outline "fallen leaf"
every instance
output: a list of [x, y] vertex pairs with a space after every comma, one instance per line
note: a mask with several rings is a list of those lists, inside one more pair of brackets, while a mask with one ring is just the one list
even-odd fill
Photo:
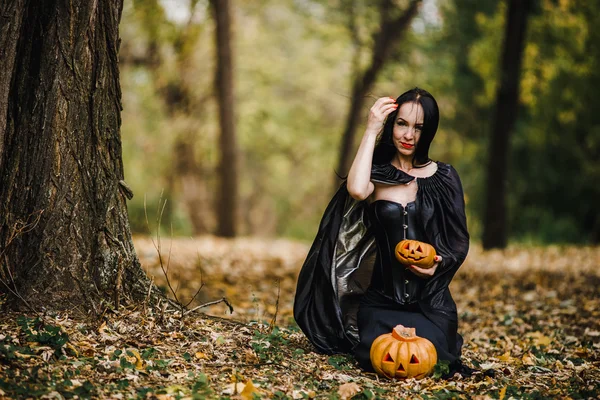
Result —
[[588, 327], [588, 328], [585, 329], [584, 334], [585, 335], [593, 337], [597, 337], [600, 336], [600, 331], [593, 330]]
[[23, 354], [17, 351], [15, 351], [14, 354], [19, 358], [26, 359], [30, 358], [35, 357], [35, 355]]
[[79, 354], [76, 348], [70, 343], [66, 343], [66, 347], [68, 351], [69, 350], [73, 356], [78, 357], [79, 355]]
[[534, 345], [538, 346], [542, 345], [546, 346], [550, 345], [550, 344], [552, 340], [550, 337], [544, 335], [540, 332], [535, 331], [537, 332], [533, 332], [528, 335], [529, 337], [533, 338], [534, 344]]
[[503, 400], [506, 395], [507, 388], [506, 386], [502, 388], [499, 393], [499, 400]]
[[260, 392], [253, 384], [252, 380], [249, 379], [246, 383], [243, 389], [240, 394], [243, 399], [246, 400], [252, 400], [254, 396], [254, 394], [256, 394], [260, 396]]
[[355, 382], [349, 382], [341, 385], [338, 389], [338, 393], [340, 396], [342, 400], [346, 400], [351, 398], [362, 390], [361, 389]]
[[535, 365], [535, 361], [533, 359], [529, 354], [525, 354], [522, 358], [522, 361], [524, 365]]
[[135, 365], [136, 369], [140, 370], [143, 369], [143, 362], [139, 353], [136, 349], [132, 348], [126, 349], [134, 355], [135, 359]]
[[259, 361], [259, 359], [254, 351], [250, 349], [245, 349], [244, 352], [244, 358], [245, 362], [251, 364], [260, 362]]
[[229, 395], [235, 395], [239, 394], [243, 391], [245, 387], [244, 383], [239, 382], [237, 383], [232, 383], [228, 384], [222, 392], [222, 394]]

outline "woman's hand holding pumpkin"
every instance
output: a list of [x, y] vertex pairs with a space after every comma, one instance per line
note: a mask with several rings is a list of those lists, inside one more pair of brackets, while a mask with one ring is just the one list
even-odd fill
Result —
[[435, 256], [435, 261], [432, 267], [430, 268], [421, 268], [414, 265], [410, 265], [406, 267], [413, 273], [418, 276], [422, 278], [427, 279], [431, 278], [435, 273], [438, 267], [442, 260], [442, 258], [439, 254]]

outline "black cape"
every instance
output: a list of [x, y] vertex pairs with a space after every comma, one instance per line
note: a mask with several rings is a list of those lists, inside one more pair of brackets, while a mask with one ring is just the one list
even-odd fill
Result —
[[[299, 274], [294, 305], [294, 317], [299, 326], [318, 351], [328, 354], [350, 353], [359, 340], [356, 318], [360, 298], [369, 285], [376, 254], [375, 242], [367, 212], [368, 202], [356, 200], [349, 195], [344, 181], [326, 208], [315, 239]], [[372, 166], [371, 181], [390, 185], [405, 184], [417, 179], [418, 189], [415, 202], [418, 216], [429, 242], [443, 259], [434, 276], [427, 281], [418, 302], [424, 314], [447, 335], [450, 354], [460, 357], [463, 338], [457, 333], [458, 322], [456, 306], [448, 288], [451, 280], [466, 257], [469, 246], [469, 235], [467, 229], [462, 186], [457, 172], [451, 165], [438, 162], [438, 170], [428, 178], [414, 178], [390, 164]]]

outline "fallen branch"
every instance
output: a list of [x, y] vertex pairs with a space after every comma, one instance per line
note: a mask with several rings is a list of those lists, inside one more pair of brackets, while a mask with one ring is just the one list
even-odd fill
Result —
[[189, 314], [201, 308], [217, 304], [222, 302], [226, 304], [229, 308], [231, 314], [234, 310], [232, 306], [229, 302], [224, 296], [223, 298], [211, 302], [205, 303], [193, 308], [193, 309], [187, 311], [182, 315], [184, 316]]

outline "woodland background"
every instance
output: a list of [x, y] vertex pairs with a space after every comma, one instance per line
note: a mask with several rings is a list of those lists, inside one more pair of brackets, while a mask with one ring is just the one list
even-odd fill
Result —
[[[338, 156], [351, 100], [353, 83], [370, 66], [374, 36], [380, 27], [379, 3], [351, 0], [327, 1], [258, 0], [234, 2], [231, 8], [234, 97], [231, 107], [234, 112], [238, 147], [239, 208], [236, 215], [237, 232], [242, 235], [280, 236], [311, 241], [323, 211], [334, 190]], [[143, 203], [155, 205], [161, 194], [168, 200], [164, 218], [172, 223], [175, 235], [214, 233], [217, 229], [216, 205], [218, 188], [219, 128], [214, 83], [215, 55], [214, 25], [205, 1], [125, 1], [121, 26], [120, 64], [124, 106], [122, 132], [126, 179], [136, 195], [128, 204], [133, 231], [147, 233]], [[600, 115], [595, 111], [600, 98], [600, 35], [594, 27], [600, 22], [599, 4], [591, 1], [534, 1], [528, 16], [520, 80], [518, 114], [507, 152], [507, 236], [511, 242], [530, 244], [567, 243], [597, 243], [600, 239], [600, 215], [596, 210], [600, 189], [595, 183], [600, 179]], [[395, 96], [417, 85], [433, 93], [441, 108], [441, 124], [430, 157], [453, 164], [461, 175], [466, 195], [469, 227], [475, 242], [482, 236], [486, 194], [486, 170], [500, 68], [507, 3], [502, 1], [428, 0], [413, 17], [405, 34], [396, 41], [361, 109], [351, 157], [355, 152], [369, 108], [376, 97]], [[409, 3], [398, 1], [400, 11]]]

